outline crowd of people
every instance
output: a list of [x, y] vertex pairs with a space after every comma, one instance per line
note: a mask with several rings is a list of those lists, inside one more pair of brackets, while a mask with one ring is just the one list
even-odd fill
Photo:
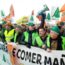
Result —
[[31, 46], [33, 46], [41, 48], [48, 51], [53, 50], [65, 50], [65, 23], [62, 24], [62, 22], [60, 25], [52, 26], [49, 28], [48, 26], [44, 27], [44, 28], [38, 25], [36, 28], [36, 25], [34, 23], [30, 22], [28, 24], [24, 25], [25, 24], [20, 25], [16, 24], [7, 23], [3, 25], [0, 24], [0, 41], [4, 42], [4, 44], [8, 44], [9, 42], [13, 42], [17, 44], [24, 45], [25, 45], [29, 48], [31, 48]]
[[19, 24], [12, 24], [11, 22], [11, 18], [10, 20], [8, 19], [4, 21], [5, 23], [6, 21], [9, 22], [9, 23], [0, 24], [0, 41], [4, 42], [4, 44], [8, 44], [9, 42], [13, 42], [17, 44], [24, 45], [25, 45], [29, 48], [31, 48], [31, 46], [33, 46], [41, 48], [48, 51], [55, 50], [65, 50], [65, 23], [63, 22], [62, 22], [59, 24], [53, 25], [55, 26], [50, 25], [50, 26], [45, 24], [46, 14], [47, 13], [43, 12], [45, 10], [41, 10], [43, 11], [39, 12], [37, 16], [36, 16], [40, 22], [40, 24], [36, 24], [32, 22], [35, 20], [31, 21], [27, 21], [29, 22], [27, 24], [23, 24], [17, 25]]

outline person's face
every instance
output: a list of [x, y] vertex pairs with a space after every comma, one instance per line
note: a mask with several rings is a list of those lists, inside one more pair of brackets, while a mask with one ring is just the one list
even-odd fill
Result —
[[42, 18], [42, 16], [40, 15], [36, 17], [39, 19], [40, 22]]
[[39, 34], [41, 37], [45, 35], [45, 31], [43, 29], [39, 29]]
[[58, 36], [58, 34], [52, 31], [50, 31], [50, 35], [52, 39], [56, 39]]
[[12, 29], [9, 27], [11, 26], [6, 25], [6, 27], [4, 27], [8, 30]]
[[28, 27], [30, 31], [34, 30], [34, 26], [30, 26]]
[[15, 30], [16, 32], [20, 32], [21, 30], [20, 29], [16, 27]]

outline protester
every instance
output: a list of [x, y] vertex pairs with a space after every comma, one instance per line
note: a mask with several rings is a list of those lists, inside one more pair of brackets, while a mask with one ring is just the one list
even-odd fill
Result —
[[7, 23], [3, 26], [5, 26], [4, 37], [5, 37], [5, 41], [6, 43], [9, 42], [13, 42], [14, 34], [14, 30], [11, 23]]
[[31, 22], [29, 22], [28, 25], [28, 30], [24, 32], [21, 39], [21, 43], [22, 43], [28, 46], [29, 48], [32, 44], [34, 47], [34, 43], [35, 39], [38, 35], [38, 34], [34, 28], [34, 24]]
[[14, 37], [14, 41], [15, 43], [19, 43], [20, 45], [22, 33], [22, 27], [20, 25], [16, 25], [18, 26], [15, 26], [15, 30]]
[[46, 45], [45, 42], [46, 44], [47, 33], [46, 29], [42, 28], [39, 28], [39, 36], [37, 36], [35, 42], [35, 46], [42, 47], [40, 48], [46, 49]]
[[47, 51], [54, 50], [63, 50], [65, 47], [64, 48], [65, 43], [64, 39], [59, 35], [60, 33], [60, 28], [59, 30], [58, 26], [55, 26], [51, 28], [50, 33], [50, 34], [47, 38], [46, 45], [47, 43]]

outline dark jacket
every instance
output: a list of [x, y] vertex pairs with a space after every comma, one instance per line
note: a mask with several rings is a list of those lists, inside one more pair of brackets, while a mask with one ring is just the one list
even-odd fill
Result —
[[[19, 44], [21, 44], [21, 40], [22, 32], [21, 32], [19, 33], [18, 33], [16, 37], [16, 41], [13, 42], [17, 43], [16, 42]], [[16, 31], [14, 34], [14, 39], [15, 37]]]
[[[47, 36], [43, 39], [39, 36], [39, 39], [38, 40], [35, 40], [35, 45], [36, 47], [40, 47], [39, 44], [44, 45], [45, 44], [46, 46], [46, 40]], [[39, 43], [38, 45], [39, 40], [40, 39], [41, 42], [43, 42], [43, 44]]]

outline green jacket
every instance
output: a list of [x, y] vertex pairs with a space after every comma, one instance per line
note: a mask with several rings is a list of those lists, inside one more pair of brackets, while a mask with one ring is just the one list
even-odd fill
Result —
[[37, 44], [38, 47], [42, 47], [42, 45], [45, 45], [46, 40], [47, 36], [46, 35], [45, 40], [42, 40], [40, 36], [37, 36], [35, 42], [35, 46]]
[[[38, 35], [38, 33], [37, 32], [33, 32], [32, 35], [32, 45], [34, 46], [35, 39]], [[26, 30], [26, 32], [23, 33], [25, 34], [23, 34], [25, 38], [24, 41], [24, 42], [28, 42], [29, 40], [29, 34]]]
[[10, 42], [14, 37], [14, 29], [10, 30], [9, 32], [6, 30], [5, 29], [4, 34], [6, 42]]
[[65, 37], [62, 36], [61, 39], [62, 37], [62, 43], [63, 41], [62, 47], [64, 51], [65, 49]]

